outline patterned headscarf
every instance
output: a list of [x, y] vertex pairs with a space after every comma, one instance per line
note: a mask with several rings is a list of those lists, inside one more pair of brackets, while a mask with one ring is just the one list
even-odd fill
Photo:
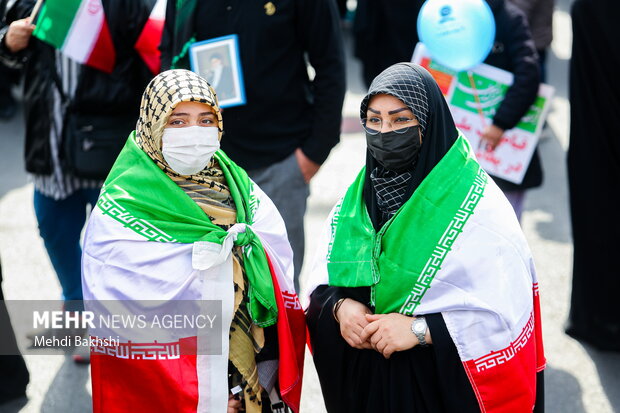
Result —
[[208, 167], [196, 174], [190, 175], [182, 175], [173, 170], [163, 158], [162, 149], [162, 137], [170, 116], [177, 104], [181, 102], [197, 102], [209, 105], [217, 115], [219, 134], [217, 138], [221, 139], [223, 127], [221, 114], [215, 92], [206, 80], [193, 72], [186, 70], [178, 69], [164, 72], [152, 79], [143, 94], [140, 109], [140, 115], [136, 128], [135, 142], [149, 157], [203, 209], [215, 224], [227, 228], [236, 222], [236, 210], [223, 174], [216, 161], [212, 160]]
[[[223, 173], [215, 159], [204, 169], [198, 173], [189, 176], [179, 174], [168, 165], [162, 154], [162, 137], [170, 116], [177, 104], [181, 102], [200, 102], [211, 106], [218, 119], [219, 139], [222, 135], [222, 118], [215, 92], [206, 80], [191, 71], [176, 69], [161, 73], [150, 82], [143, 95], [140, 110], [140, 117], [137, 124], [135, 142], [155, 163], [197, 203], [213, 223], [225, 229], [231, 227], [236, 221], [236, 208]], [[234, 315], [230, 331], [230, 352], [229, 356], [232, 367], [229, 371], [233, 385], [245, 385], [244, 394], [246, 412], [261, 412], [261, 391], [255, 357], [265, 344], [263, 329], [253, 324], [247, 308], [247, 297], [248, 286], [240, 247], [234, 247], [233, 252], [233, 278], [235, 294]]]
[[447, 104], [436, 82], [428, 71], [421, 66], [411, 63], [398, 63], [387, 68], [374, 79], [360, 106], [360, 116], [365, 119], [370, 99], [375, 95], [386, 94], [399, 98], [413, 113], [419, 122], [423, 140], [419, 155], [414, 168], [408, 173], [400, 175], [386, 172], [367, 150], [366, 162], [366, 179], [364, 191], [365, 202], [375, 229], [379, 229], [403, 203], [407, 201], [425, 178], [449, 150], [458, 137], [458, 133]]
[[[156, 76], [147, 86], [142, 98], [140, 108], [140, 116], [136, 128], [136, 143], [160, 165], [165, 172], [169, 167], [161, 155], [161, 141], [166, 124], [172, 112], [179, 102], [197, 102], [204, 103], [212, 107], [218, 119], [219, 138], [220, 140], [223, 128], [222, 117], [215, 92], [205, 79], [191, 71], [180, 69], [166, 71]], [[159, 152], [159, 156], [154, 154]]]
[[[379, 94], [387, 94], [395, 97], [402, 101], [414, 114], [420, 125], [420, 130], [423, 137], [427, 124], [429, 107], [427, 94], [421, 76], [409, 67], [402, 65], [394, 65], [377, 76], [373, 81], [366, 96], [362, 101], [360, 108], [360, 114], [362, 118], [366, 117], [369, 103], [372, 97]], [[406, 192], [413, 175], [410, 170], [400, 173], [388, 170], [378, 165], [369, 173], [374, 189], [378, 208], [381, 213], [381, 225], [391, 218], [407, 199]]]
[[395, 97], [402, 101], [413, 113], [419, 122], [423, 136], [428, 122], [429, 104], [428, 98], [422, 77], [419, 73], [414, 70], [408, 64], [396, 64], [387, 69], [374, 79], [365, 98], [361, 101], [360, 112], [361, 118], [365, 118], [367, 113], [369, 100], [374, 96], [380, 94], [387, 94]]

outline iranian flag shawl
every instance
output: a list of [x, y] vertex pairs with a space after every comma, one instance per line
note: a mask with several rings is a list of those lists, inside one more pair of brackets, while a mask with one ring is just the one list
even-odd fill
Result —
[[461, 134], [448, 152], [423, 181], [411, 197], [378, 232], [374, 229], [367, 211], [363, 195], [365, 167], [329, 216], [310, 282], [309, 295], [319, 285], [346, 287], [370, 287], [372, 304], [378, 314], [397, 313], [412, 316], [434, 313], [442, 314], [483, 412], [531, 412], [535, 402], [536, 390], [536, 373], [544, 367], [537, 282], [531, 255], [518, 223], [504, 195], [479, 165], [467, 140]]
[[[441, 314], [482, 412], [531, 412], [536, 402], [536, 373], [544, 368], [538, 289], [532, 257], [516, 217], [508, 201], [494, 182], [480, 167], [468, 142], [456, 128], [445, 99], [431, 74], [420, 66], [410, 63], [398, 63], [386, 69], [374, 79], [360, 107], [360, 115], [364, 119], [369, 112], [380, 113], [381, 106], [372, 108], [374, 95], [393, 96], [402, 102], [418, 120], [422, 146], [415, 161], [403, 201], [389, 220], [377, 220], [377, 194], [386, 199], [372, 180], [378, 163], [369, 149], [365, 167], [332, 211], [325, 227], [307, 292], [309, 295], [319, 285], [370, 288], [371, 305], [378, 314], [398, 313], [410, 316]], [[400, 106], [394, 105], [393, 113], [402, 112]]]
[[319, 285], [346, 287], [371, 287], [371, 303], [377, 313], [399, 313], [410, 316], [441, 313], [483, 412], [532, 412], [536, 394], [536, 373], [544, 368], [540, 324], [538, 289], [532, 257], [518, 223], [504, 195], [479, 165], [467, 140], [461, 134], [447, 153], [424, 179], [409, 199], [377, 233], [373, 227], [363, 196], [365, 167], [332, 211], [328, 219], [310, 283], [309, 294]]
[[[228, 341], [234, 305], [232, 248], [242, 246], [243, 263], [248, 283], [247, 309], [253, 325], [261, 327], [276, 325], [279, 354], [277, 376], [280, 393], [285, 403], [295, 411], [299, 410], [306, 330], [304, 316], [293, 286], [292, 252], [286, 234], [284, 223], [272, 202], [248, 177], [245, 172], [220, 151], [214, 155], [236, 206], [236, 223], [227, 231], [211, 222], [201, 207], [137, 144], [138, 136], [133, 132], [109, 174], [87, 226], [82, 259], [84, 299], [87, 310], [89, 303], [118, 302], [137, 308], [133, 313], [150, 312], [143, 300], [217, 300], [222, 302], [221, 354], [188, 353], [187, 348], [201, 348], [201, 335], [181, 337], [175, 342], [122, 341], [119, 346], [94, 345], [91, 349], [92, 382], [94, 411], [108, 413], [133, 411], [166, 412], [225, 412], [228, 401], [229, 356], [235, 349]], [[147, 88], [142, 103], [138, 133], [156, 129], [157, 120], [166, 122], [172, 107], [180, 101], [195, 100], [217, 106], [213, 92], [203, 79], [188, 71], [168, 71], [157, 76]], [[107, 337], [105, 328], [101, 328], [101, 338]]]

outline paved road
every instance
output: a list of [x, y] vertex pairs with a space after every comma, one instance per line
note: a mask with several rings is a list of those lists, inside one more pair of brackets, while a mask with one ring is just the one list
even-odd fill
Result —
[[[548, 367], [546, 374], [546, 403], [548, 412], [569, 413], [608, 413], [620, 411], [620, 354], [601, 353], [571, 339], [563, 333], [569, 302], [572, 250], [566, 181], [565, 156], [568, 140], [567, 62], [570, 55], [570, 19], [568, 15], [570, 0], [559, 0], [555, 17], [555, 39], [549, 63], [550, 83], [557, 88], [549, 123], [550, 127], [540, 145], [546, 177], [544, 186], [529, 193], [523, 218], [523, 227], [536, 260], [541, 290], [544, 335]], [[21, 151], [23, 146], [21, 118], [8, 123], [0, 123], [0, 250], [5, 279], [4, 289], [7, 299], [57, 299], [60, 295], [60, 289], [37, 232], [32, 206], [32, 187], [26, 184]], [[364, 139], [357, 125], [357, 111], [364, 92], [359, 76], [359, 65], [349, 57], [349, 86], [344, 110], [346, 132], [341, 141], [312, 183], [307, 218], [307, 259], [311, 259], [318, 229], [337, 199], [352, 180], [363, 163], [364, 153]], [[26, 356], [32, 378], [27, 400], [11, 406], [0, 406], [0, 412], [33, 412], [66, 413], [91, 411], [89, 368], [74, 365], [66, 356]], [[302, 412], [325, 412], [314, 367], [308, 357], [302, 399]]]

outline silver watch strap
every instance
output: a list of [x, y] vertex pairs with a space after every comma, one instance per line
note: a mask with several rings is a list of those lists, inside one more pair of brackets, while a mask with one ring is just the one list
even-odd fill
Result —
[[[425, 317], [421, 316], [419, 316], [413, 319], [411, 327], [413, 333], [417, 338], [419, 342], [419, 345], [423, 347], [428, 346], [428, 344], [426, 341], [425, 336], [428, 329], [427, 323], [426, 322]], [[415, 326], [419, 324], [423, 324], [425, 326], [424, 327], [423, 331], [419, 331]]]

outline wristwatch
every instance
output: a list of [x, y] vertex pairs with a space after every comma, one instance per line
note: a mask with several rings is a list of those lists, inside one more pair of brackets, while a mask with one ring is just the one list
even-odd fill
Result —
[[425, 339], [425, 337], [428, 327], [424, 316], [419, 316], [414, 318], [411, 325], [411, 329], [413, 333], [419, 341], [420, 346], [424, 347], [428, 345]]

